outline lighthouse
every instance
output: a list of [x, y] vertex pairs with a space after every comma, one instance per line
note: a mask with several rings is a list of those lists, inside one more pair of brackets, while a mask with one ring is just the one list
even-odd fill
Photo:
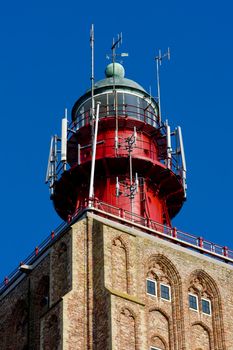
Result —
[[[50, 184], [51, 196], [56, 211], [63, 220], [69, 220], [81, 209], [88, 207], [103, 207], [114, 214], [121, 215], [123, 211], [127, 217], [144, 224], [149, 218], [161, 225], [171, 226], [171, 220], [180, 210], [186, 197], [186, 167], [181, 128], [177, 127], [172, 131], [167, 120], [161, 120], [160, 99], [152, 97], [139, 83], [127, 78], [124, 67], [115, 60], [105, 68], [105, 78], [94, 83], [92, 87], [76, 101], [72, 109], [70, 123], [65, 116], [62, 121], [62, 136], [60, 140], [56, 135], [52, 138], [47, 176], [47, 180]], [[62, 147], [59, 153], [59, 143]], [[161, 53], [158, 58], [162, 59]]]
[[[46, 181], [49, 185], [51, 199], [58, 214], [63, 220], [28, 257], [20, 261], [19, 266], [0, 283], [0, 349], [7, 350], [25, 349], [72, 350], [232, 350], [233, 342], [232, 330], [233, 260], [233, 249], [210, 242], [200, 234], [196, 236], [171, 226], [171, 220], [179, 212], [186, 198], [186, 166], [181, 127], [171, 127], [168, 119], [164, 119], [161, 112], [159, 69], [163, 59], [170, 57], [170, 52], [160, 53], [155, 58], [157, 76], [157, 97], [153, 96], [138, 83], [128, 78], [123, 65], [116, 60], [123, 55], [116, 52], [121, 36], [112, 44], [112, 61], [106, 68], [102, 80], [95, 81], [92, 62], [91, 86], [74, 104], [70, 114], [66, 109], [61, 122], [61, 134], [51, 138]], [[91, 46], [93, 55], [93, 36], [91, 36]]]

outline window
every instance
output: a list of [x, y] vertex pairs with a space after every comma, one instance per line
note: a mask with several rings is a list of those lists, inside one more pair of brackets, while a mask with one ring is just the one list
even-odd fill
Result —
[[170, 295], [170, 286], [162, 284], [160, 284], [160, 293], [161, 299], [168, 300], [169, 302], [171, 298]]
[[203, 313], [209, 315], [211, 314], [211, 305], [209, 300], [203, 298], [201, 299], [202, 311]]
[[196, 295], [190, 294], [189, 295], [189, 308], [197, 311], [198, 309], [198, 299]]
[[147, 279], [146, 283], [147, 289], [147, 293], [151, 295], [156, 296], [157, 292], [156, 294], [156, 282], [155, 280]]

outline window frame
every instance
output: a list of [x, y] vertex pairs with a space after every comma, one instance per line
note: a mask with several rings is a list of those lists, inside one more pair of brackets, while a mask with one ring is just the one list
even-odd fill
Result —
[[[201, 312], [206, 315], [209, 316], [211, 316], [212, 312], [211, 303], [210, 299], [205, 298], [201, 297]], [[209, 307], [210, 313], [207, 313], [203, 311], [203, 306], [202, 308], [203, 304], [202, 306], [202, 300], [203, 300], [209, 303]]]
[[[161, 299], [166, 301], [171, 302], [171, 286], [167, 284], [163, 283], [160, 283], [160, 297]], [[169, 299], [165, 298], [162, 297], [161, 288], [161, 286], [164, 286], [168, 288], [169, 290]]]
[[[158, 295], [157, 290], [158, 284], [157, 286], [157, 281], [155, 279], [147, 278], [146, 279], [146, 293], [151, 296], [153, 297], [157, 297]], [[153, 282], [155, 286], [155, 294], [152, 294], [148, 292], [147, 283], [147, 281]]]
[[[199, 299], [197, 295], [192, 293], [188, 293], [188, 301], [189, 309], [195, 311], [195, 312], [199, 312]], [[189, 297], [190, 296], [195, 297], [196, 301], [197, 309], [195, 309], [190, 306]]]

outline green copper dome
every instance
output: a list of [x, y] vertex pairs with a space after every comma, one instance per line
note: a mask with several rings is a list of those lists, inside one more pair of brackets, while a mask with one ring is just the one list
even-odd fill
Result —
[[108, 78], [115, 76], [115, 77], [124, 78], [125, 74], [125, 70], [123, 66], [121, 64], [117, 63], [112, 63], [108, 65], [105, 70], [105, 76]]
[[[140, 103], [144, 108], [149, 106], [157, 115], [157, 103], [151, 95], [147, 93], [145, 89], [135, 81], [125, 78], [125, 71], [124, 67], [120, 64], [115, 62], [115, 63], [108, 64], [105, 70], [105, 79], [103, 79], [94, 83], [94, 97], [96, 101], [100, 101], [103, 108], [109, 104], [110, 106], [113, 102], [112, 98], [113, 96], [113, 90], [114, 88], [117, 92], [119, 99], [118, 101], [123, 100], [119, 103], [127, 105], [137, 105]], [[90, 112], [91, 104], [91, 89], [88, 89], [85, 94], [80, 97], [76, 102], [73, 107], [72, 112], [72, 120], [75, 121], [83, 111]]]
[[141, 91], [145, 93], [146, 92], [143, 87], [136, 82], [132, 80], [125, 78], [125, 70], [123, 66], [121, 64], [117, 63], [112, 63], [107, 66], [105, 70], [105, 74], [106, 78], [102, 80], [96, 82], [94, 86], [95, 89], [112, 87], [114, 85], [117, 87], [124, 87], [130, 89], [136, 89]]

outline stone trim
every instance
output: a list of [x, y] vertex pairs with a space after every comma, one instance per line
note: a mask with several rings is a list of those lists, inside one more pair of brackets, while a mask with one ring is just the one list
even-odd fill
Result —
[[119, 292], [119, 291], [114, 290], [107, 288], [105, 288], [109, 294], [116, 296], [121, 298], [135, 303], [140, 305], [144, 307], [145, 305], [145, 303], [139, 300], [134, 296]]

